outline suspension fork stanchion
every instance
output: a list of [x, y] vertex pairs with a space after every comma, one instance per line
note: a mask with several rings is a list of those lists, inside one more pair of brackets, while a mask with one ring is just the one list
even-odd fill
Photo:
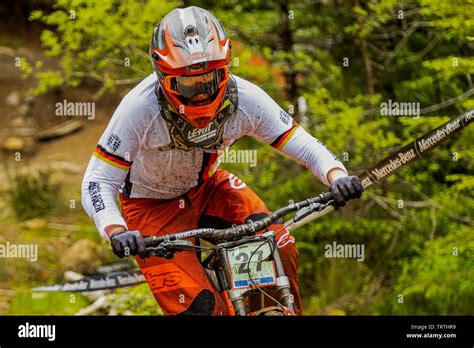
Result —
[[294, 304], [294, 296], [291, 292], [289, 278], [285, 274], [284, 269], [278, 249], [276, 242], [272, 242], [274, 243], [273, 252], [273, 257], [275, 265], [276, 272], [277, 278], [276, 280], [277, 284], [277, 289], [280, 293], [281, 301], [285, 306], [289, 308], [294, 312], [296, 311]]
[[243, 291], [239, 290], [232, 289], [228, 291], [229, 298], [233, 305], [234, 309], [236, 315], [241, 316], [245, 316], [247, 315], [242, 294], [242, 292]]
[[232, 283], [230, 278], [230, 274], [228, 268], [228, 264], [226, 252], [226, 248], [222, 248], [218, 250], [221, 261], [221, 265], [222, 267], [221, 271], [224, 279], [226, 283], [226, 288], [228, 289], [227, 294], [230, 301], [233, 307], [233, 310], [236, 316], [245, 316], [247, 315], [241, 290], [232, 289]]

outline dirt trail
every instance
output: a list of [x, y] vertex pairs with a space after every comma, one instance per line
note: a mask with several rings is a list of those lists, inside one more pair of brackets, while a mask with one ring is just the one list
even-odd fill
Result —
[[[0, 106], [0, 149], [8, 137], [27, 138], [16, 134], [15, 124], [21, 124], [32, 131], [37, 132], [51, 127], [66, 121], [66, 118], [55, 116], [55, 104], [64, 100], [92, 102], [92, 96], [96, 91], [90, 87], [82, 87], [74, 89], [66, 88], [34, 98], [32, 104], [26, 113], [20, 109], [27, 106], [25, 101], [30, 95], [29, 91], [35, 84], [34, 79], [23, 79], [19, 68], [14, 65], [16, 56], [37, 57], [42, 60], [41, 47], [38, 38], [32, 38], [28, 43], [21, 37], [13, 35], [9, 32], [0, 32], [0, 46], [4, 48], [0, 53]], [[121, 99], [119, 95], [109, 95], [95, 102], [95, 118], [90, 120], [85, 117], [76, 118], [82, 122], [83, 128], [79, 132], [46, 142], [35, 142], [30, 151], [25, 151], [21, 153], [23, 163], [37, 167], [46, 167], [51, 164], [61, 162], [63, 167], [70, 163], [74, 173], [81, 177], [87, 165], [93, 150], [114, 111]], [[0, 162], [6, 161], [10, 162], [14, 160], [15, 153], [0, 150]], [[81, 179], [73, 175], [66, 184], [77, 182]], [[16, 103], [12, 103], [12, 93], [21, 99]], [[48, 67], [54, 67], [55, 62], [48, 62]]]

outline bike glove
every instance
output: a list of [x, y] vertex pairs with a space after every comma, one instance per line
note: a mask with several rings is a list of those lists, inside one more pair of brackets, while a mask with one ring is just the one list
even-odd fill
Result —
[[363, 187], [360, 180], [357, 176], [345, 176], [335, 180], [331, 183], [330, 190], [334, 199], [338, 206], [345, 206], [348, 201], [355, 198], [360, 198], [363, 191]]
[[110, 238], [111, 245], [113, 250], [114, 254], [121, 258], [132, 255], [132, 256], [139, 255], [140, 258], [146, 258], [146, 248], [144, 240], [142, 236], [139, 231], [132, 231], [122, 230], [124, 231], [115, 232]]

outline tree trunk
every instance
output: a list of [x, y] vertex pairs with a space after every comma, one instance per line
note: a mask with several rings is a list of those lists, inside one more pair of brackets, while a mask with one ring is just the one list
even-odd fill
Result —
[[[365, 37], [359, 37], [360, 43], [361, 54], [365, 69], [367, 92], [368, 97], [374, 95], [374, 90], [373, 71], [368, 52], [367, 45], [367, 41]], [[359, 24], [363, 27], [363, 19], [360, 14], [356, 13], [356, 19]], [[355, 0], [355, 6], [360, 6], [358, 0]]]
[[[290, 27], [290, 23], [288, 3], [285, 0], [279, 3], [281, 23], [281, 36], [283, 44], [283, 49], [285, 53], [289, 53], [293, 56], [293, 41], [292, 32]], [[296, 75], [297, 75], [294, 69], [293, 59], [288, 58], [286, 61], [286, 70], [284, 74], [285, 78], [285, 91], [286, 99], [290, 101], [294, 108], [294, 112], [293, 117], [296, 117], [298, 113], [297, 110], [297, 102], [296, 102], [298, 87], [297, 88]]]

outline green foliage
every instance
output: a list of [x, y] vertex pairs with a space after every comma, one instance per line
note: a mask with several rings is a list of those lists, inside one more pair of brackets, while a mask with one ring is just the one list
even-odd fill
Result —
[[[474, 245], [474, 237], [471, 229], [465, 227], [446, 236], [425, 242], [421, 250], [420, 255], [414, 258], [410, 262], [403, 264], [403, 269], [398, 282], [390, 296], [391, 301], [385, 303], [393, 314], [408, 315], [412, 314], [425, 315], [436, 313], [442, 315], [471, 315], [474, 304], [474, 284], [472, 280], [474, 276], [474, 264], [472, 260]], [[396, 301], [398, 293], [403, 295], [403, 303]]]
[[51, 26], [55, 30], [44, 30], [41, 37], [46, 56], [59, 58], [59, 69], [39, 72], [37, 76], [40, 82], [35, 90], [36, 94], [43, 93], [52, 88], [63, 86], [77, 86], [79, 82], [86, 78], [98, 81], [102, 87], [98, 95], [102, 94], [106, 90], [113, 90], [117, 84], [132, 84], [147, 76], [151, 67], [147, 53], [151, 36], [151, 28], [167, 13], [176, 6], [176, 2], [159, 0], [147, 1], [121, 1], [107, 0], [103, 1], [63, 0], [57, 0], [52, 13], [46, 13], [38, 10], [31, 13], [30, 20], [39, 20]]
[[443, 36], [448, 39], [463, 40], [472, 35], [474, 31], [474, 17], [471, 15], [474, 8], [473, 2], [469, 0], [450, 0], [446, 1], [422, 0], [420, 2], [421, 8], [420, 13], [425, 17], [429, 18], [430, 25], [443, 30]]
[[144, 284], [130, 288], [118, 289], [116, 292], [117, 296], [113, 297], [112, 304], [118, 315], [162, 315], [162, 312], [156, 302], [147, 284]]
[[17, 172], [14, 176], [9, 178], [9, 193], [10, 205], [19, 221], [50, 215], [55, 212], [61, 207], [61, 183], [54, 180], [52, 173], [46, 170], [42, 170], [37, 172]]
[[10, 308], [7, 315], [75, 315], [80, 310], [90, 304], [89, 301], [79, 294], [61, 293], [38, 293], [32, 292], [26, 289], [16, 289], [16, 293], [11, 302]]

